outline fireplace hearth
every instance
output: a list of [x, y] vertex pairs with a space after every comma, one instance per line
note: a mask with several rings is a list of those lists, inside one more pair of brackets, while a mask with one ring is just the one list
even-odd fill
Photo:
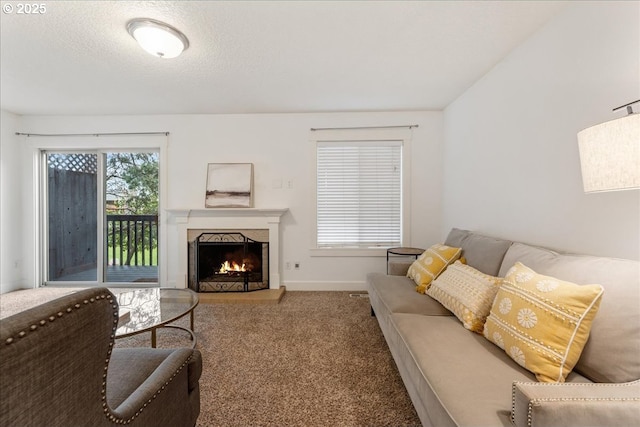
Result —
[[269, 288], [269, 243], [254, 240], [239, 232], [205, 232], [198, 235], [193, 241], [189, 242], [188, 254], [189, 258], [188, 284], [191, 289], [197, 292], [246, 292]]

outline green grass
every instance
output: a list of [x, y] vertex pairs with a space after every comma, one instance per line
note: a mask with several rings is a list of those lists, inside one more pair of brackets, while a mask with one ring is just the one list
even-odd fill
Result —
[[[143, 251], [138, 251], [138, 265], [149, 265], [158, 266], [158, 251], [155, 247], [153, 251], [153, 255], [150, 262], [149, 248], [144, 250], [144, 258], [145, 262], [142, 264], [142, 259]], [[115, 257], [113, 253], [113, 248], [109, 247], [108, 250], [108, 265], [122, 265], [124, 261], [126, 261], [128, 254], [127, 250], [123, 251], [123, 262], [120, 262], [119, 258], [120, 256], [120, 252], [119, 247], [116, 251]], [[131, 265], [134, 265], [135, 259], [135, 254], [130, 261]]]

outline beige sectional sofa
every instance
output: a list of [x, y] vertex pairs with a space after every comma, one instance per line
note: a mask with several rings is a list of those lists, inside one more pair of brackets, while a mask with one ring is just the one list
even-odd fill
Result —
[[368, 275], [367, 280], [372, 310], [378, 321], [418, 415], [425, 426], [605, 426], [640, 426], [640, 263], [636, 261], [556, 253], [546, 249], [486, 236], [465, 230], [453, 229], [443, 244], [461, 249], [468, 265], [488, 275], [503, 277], [516, 262], [520, 262], [539, 273], [581, 285], [599, 283], [604, 289], [598, 312], [591, 326], [590, 336], [576, 365], [563, 383], [538, 383], [535, 375], [515, 362], [507, 353], [482, 335], [465, 329], [459, 319], [430, 296], [416, 292], [416, 284], [405, 275], [409, 264], [393, 264], [389, 275], [374, 273]]

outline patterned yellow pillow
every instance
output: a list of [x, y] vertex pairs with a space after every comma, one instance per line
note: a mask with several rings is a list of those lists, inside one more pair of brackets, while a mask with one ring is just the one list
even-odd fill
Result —
[[588, 338], [592, 321], [598, 310], [604, 289], [599, 285], [578, 285], [539, 274], [518, 262], [507, 273], [485, 324], [484, 336], [500, 347], [519, 364], [535, 374], [540, 382], [564, 382], [566, 378], [577, 362]]
[[445, 270], [447, 266], [457, 260], [461, 254], [461, 248], [456, 248], [438, 244], [436, 244], [428, 249], [413, 262], [407, 273], [407, 277], [413, 279], [417, 285], [416, 290], [420, 293], [424, 294], [431, 283], [435, 278]]
[[485, 321], [490, 311], [495, 297], [502, 282], [501, 278], [490, 276], [460, 262], [456, 261], [445, 270], [440, 276], [436, 278], [428, 289], [426, 293], [438, 301], [455, 315], [463, 323], [464, 327], [472, 331], [482, 334]]

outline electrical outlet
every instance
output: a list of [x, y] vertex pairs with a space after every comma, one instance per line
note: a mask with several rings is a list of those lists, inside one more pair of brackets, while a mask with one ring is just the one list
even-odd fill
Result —
[[287, 261], [286, 263], [285, 261], [285, 269], [287, 270], [291, 270], [291, 262]]
[[300, 263], [301, 262], [298, 261], [294, 262], [294, 268], [295, 270], [299, 270], [300, 268]]

